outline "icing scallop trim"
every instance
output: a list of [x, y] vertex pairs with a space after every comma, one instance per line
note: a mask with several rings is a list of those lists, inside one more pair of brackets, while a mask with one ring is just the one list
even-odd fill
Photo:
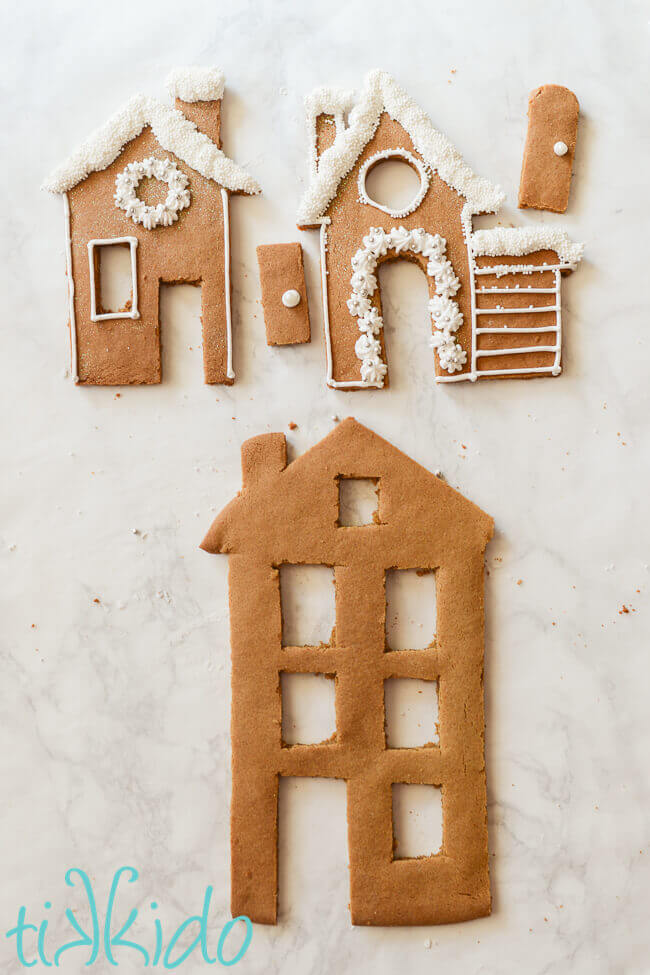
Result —
[[[301, 227], [318, 224], [336, 194], [340, 182], [352, 168], [363, 150], [376, 131], [381, 115], [385, 111], [407, 131], [426, 165], [434, 171], [451, 187], [465, 197], [471, 213], [495, 212], [506, 198], [500, 188], [474, 173], [448, 139], [435, 128], [428, 117], [387, 72], [374, 70], [366, 76], [364, 89], [359, 100], [350, 113], [347, 127], [337, 133], [335, 141], [321, 156], [316, 170], [312, 169], [312, 180], [299, 205], [298, 223]], [[312, 141], [311, 153], [314, 157], [313, 136], [308, 107], [309, 136]], [[327, 91], [321, 89], [318, 97], [324, 104], [327, 100]], [[335, 92], [330, 92], [332, 100], [336, 97]]]
[[164, 105], [155, 99], [145, 95], [136, 95], [125, 106], [98, 129], [64, 162], [44, 181], [43, 189], [56, 193], [67, 192], [93, 172], [105, 169], [115, 160], [126, 145], [142, 132], [145, 126], [149, 125], [162, 148], [173, 153], [190, 167], [205, 177], [213, 180], [232, 192], [260, 193], [259, 184], [242, 168], [231, 159], [177, 109]]
[[360, 369], [362, 382], [382, 388], [388, 366], [382, 361], [381, 344], [377, 337], [383, 327], [383, 319], [371, 300], [378, 286], [376, 271], [380, 259], [393, 250], [397, 255], [408, 251], [427, 258], [426, 273], [435, 280], [436, 294], [429, 302], [429, 309], [435, 326], [430, 343], [437, 352], [440, 366], [450, 374], [461, 371], [467, 360], [467, 355], [454, 336], [463, 323], [463, 316], [454, 297], [461, 286], [450, 261], [446, 257], [446, 240], [438, 234], [430, 234], [422, 228], [407, 229], [401, 226], [387, 231], [380, 227], [371, 227], [352, 259], [351, 296], [346, 303], [351, 314], [357, 318], [360, 335], [355, 344], [355, 354], [361, 361]]
[[469, 239], [472, 254], [476, 257], [483, 256], [522, 256], [538, 250], [554, 250], [562, 262], [573, 265], [577, 264], [583, 256], [584, 244], [572, 241], [565, 231], [545, 226], [516, 228], [495, 228], [479, 230], [472, 233]]
[[214, 67], [204, 67], [190, 66], [188, 67], [179, 67], [172, 70], [167, 77], [166, 82], [167, 89], [173, 98], [178, 98], [186, 102], [190, 102], [220, 100], [223, 96], [225, 84], [225, 78], [222, 71]]

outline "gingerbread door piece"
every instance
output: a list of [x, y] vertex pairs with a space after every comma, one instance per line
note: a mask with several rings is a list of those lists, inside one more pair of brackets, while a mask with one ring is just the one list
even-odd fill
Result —
[[[389, 383], [377, 270], [385, 260], [404, 259], [417, 263], [428, 278], [436, 383], [483, 379], [558, 375], [561, 370], [562, 327], [560, 285], [562, 275], [574, 270], [582, 255], [582, 245], [571, 242], [565, 232], [547, 226], [473, 231], [473, 216], [498, 211], [505, 197], [499, 188], [470, 170], [456, 149], [387, 73], [374, 70], [367, 76], [362, 94], [345, 121], [350, 95], [322, 87], [306, 100], [311, 176], [299, 208], [298, 227], [320, 229], [322, 279], [328, 385], [346, 389], [381, 388]], [[419, 187], [409, 205], [394, 210], [371, 199], [366, 182], [371, 170], [386, 159], [399, 159], [410, 165], [419, 179]]]
[[304, 271], [302, 247], [299, 243], [279, 243], [258, 246], [257, 251], [267, 342], [268, 346], [281, 346], [308, 343], [311, 339], [307, 292]]
[[[265, 923], [277, 922], [277, 821], [279, 776], [325, 776], [346, 780], [352, 923], [360, 925], [437, 924], [471, 919], [490, 913], [484, 750], [483, 685], [483, 568], [485, 548], [493, 532], [493, 520], [471, 502], [351, 417], [314, 447], [287, 466], [285, 435], [276, 432], [248, 440], [242, 447], [243, 488], [236, 498], [217, 516], [201, 546], [205, 551], [230, 555], [229, 579], [232, 659], [232, 779], [231, 834], [232, 912]], [[279, 569], [284, 564], [318, 564], [333, 567], [336, 593], [336, 625], [328, 646], [284, 646]], [[435, 571], [437, 625], [435, 641], [425, 649], [388, 650], [386, 638], [386, 572], [410, 568]], [[337, 733], [323, 744], [285, 744], [281, 736], [280, 676], [284, 673], [335, 675]], [[439, 682], [439, 743], [412, 748], [388, 748], [384, 725], [384, 682], [396, 677]], [[443, 841], [439, 854], [410, 859], [395, 858], [391, 802], [394, 783], [438, 785], [442, 789]], [[378, 489], [378, 516], [368, 525], [346, 527], [339, 522], [339, 495], [341, 479], [373, 478]]]
[[[159, 316], [160, 283], [191, 283], [202, 287], [202, 333], [205, 382], [230, 384], [234, 381], [230, 281], [229, 193], [259, 193], [259, 185], [220, 149], [220, 114], [224, 85], [223, 74], [215, 68], [187, 68], [175, 70], [167, 80], [176, 108], [139, 94], [99, 129], [45, 181], [44, 188], [64, 197], [72, 375], [78, 384], [115, 385], [161, 382], [161, 346]], [[106, 308], [101, 291], [101, 261], [111, 247], [129, 249], [132, 295], [120, 308]]]
[[518, 204], [520, 208], [531, 208], [563, 213], [567, 210], [576, 144], [579, 112], [579, 103], [574, 93], [567, 88], [556, 85], [544, 85], [531, 92], [528, 104], [528, 128], [521, 173]]

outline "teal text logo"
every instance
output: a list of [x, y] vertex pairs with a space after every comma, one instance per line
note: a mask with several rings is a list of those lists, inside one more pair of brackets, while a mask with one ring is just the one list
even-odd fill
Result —
[[[227, 922], [221, 929], [213, 958], [208, 948], [209, 916], [213, 887], [206, 887], [201, 913], [186, 918], [169, 937], [165, 937], [161, 922], [155, 915], [158, 905], [154, 900], [150, 903], [153, 919], [153, 931], [149, 943], [143, 944], [133, 938], [126, 937], [139, 915], [135, 908], [120, 908], [117, 895], [122, 881], [122, 888], [137, 881], [138, 870], [124, 865], [113, 876], [104, 914], [101, 918], [91, 881], [85, 871], [74, 867], [66, 872], [65, 881], [69, 887], [81, 886], [86, 899], [90, 920], [84, 929], [70, 907], [65, 909], [65, 916], [75, 936], [57, 947], [49, 943], [47, 918], [36, 924], [29, 922], [25, 906], [19, 908], [16, 924], [6, 932], [6, 937], [15, 941], [17, 960], [26, 968], [59, 966], [62, 958], [71, 952], [78, 956], [77, 962], [89, 966], [104, 959], [113, 966], [119, 966], [122, 960], [129, 966], [138, 955], [143, 967], [177, 968], [191, 957], [195, 965], [200, 960], [209, 965], [233, 966], [245, 956], [252, 939], [252, 923], [248, 917], [241, 916]], [[195, 933], [193, 940], [181, 949], [178, 942], [187, 941], [188, 933]], [[44, 909], [51, 910], [52, 903], [45, 900]], [[127, 900], [123, 892], [120, 900]]]

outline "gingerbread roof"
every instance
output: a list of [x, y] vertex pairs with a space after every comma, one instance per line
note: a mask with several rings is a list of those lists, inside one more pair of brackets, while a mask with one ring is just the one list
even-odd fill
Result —
[[201, 545], [206, 552], [272, 551], [275, 539], [286, 539], [288, 525], [301, 524], [301, 531], [317, 532], [336, 526], [339, 502], [334, 497], [332, 510], [315, 504], [314, 480], [330, 479], [334, 490], [337, 476], [392, 478], [395, 483], [393, 494], [399, 493], [399, 501], [384, 528], [397, 531], [401, 540], [410, 535], [418, 539], [437, 511], [437, 532], [467, 540], [468, 526], [472, 526], [471, 535], [482, 546], [492, 536], [493, 519], [457, 491], [352, 417], [348, 417], [323, 439], [287, 466], [285, 435], [280, 433], [270, 433], [250, 439], [242, 445], [243, 489], [216, 517]]
[[[359, 100], [350, 114], [347, 126], [338, 125], [335, 141], [319, 158], [317, 167], [312, 167], [311, 182], [300, 203], [298, 221], [299, 226], [308, 226], [320, 222], [337, 192], [340, 182], [350, 171], [377, 129], [382, 113], [386, 112], [406, 130], [425, 163], [466, 200], [472, 214], [497, 211], [505, 197], [500, 188], [472, 171], [449, 140], [435, 128], [426, 114], [395, 81], [388, 73], [375, 70], [368, 74]], [[307, 102], [312, 158], [315, 152], [315, 111], [339, 117], [346, 100], [337, 90], [318, 89], [317, 97], [311, 96]]]
[[[118, 156], [126, 144], [133, 140], [146, 126], [150, 126], [162, 148], [173, 153], [194, 170], [231, 191], [255, 194], [261, 192], [258, 183], [219, 148], [180, 111], [144, 94], [133, 96], [125, 106], [98, 129], [66, 160], [49, 175], [42, 188], [54, 193], [65, 193], [94, 172], [107, 168]], [[196, 68], [184, 68], [173, 71], [167, 81], [172, 94], [186, 101], [219, 100], [223, 93], [223, 74], [216, 69]]]

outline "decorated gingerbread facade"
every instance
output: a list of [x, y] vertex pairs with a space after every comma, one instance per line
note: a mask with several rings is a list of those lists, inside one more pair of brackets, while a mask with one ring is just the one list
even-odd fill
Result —
[[[352, 101], [348, 94], [319, 88], [307, 100], [311, 162], [311, 182], [300, 204], [298, 223], [301, 228], [320, 227], [322, 276], [327, 358], [327, 380], [330, 386], [351, 389], [383, 387], [388, 381], [377, 270], [382, 262], [400, 257], [417, 263], [428, 277], [436, 382], [560, 374], [561, 366], [562, 328], [560, 287], [562, 275], [574, 270], [582, 255], [582, 245], [572, 243], [564, 232], [546, 226], [506, 229], [473, 230], [474, 215], [496, 212], [505, 198], [499, 188], [472, 172], [455, 148], [390, 76], [382, 72], [369, 73], [361, 97], [345, 120]], [[421, 185], [411, 204], [395, 211], [370, 199], [365, 181], [373, 166], [388, 158], [401, 159], [414, 168]]]
[[[220, 149], [220, 108], [224, 85], [223, 75], [215, 69], [189, 68], [173, 72], [167, 84], [176, 101], [175, 109], [144, 95], [136, 96], [78, 149], [45, 183], [45, 188], [63, 195], [65, 207], [69, 312], [73, 375], [79, 383], [104, 385], [161, 382], [161, 346], [159, 316], [160, 283], [201, 284], [204, 373], [206, 383], [230, 383], [234, 380], [230, 294], [229, 193], [259, 193], [258, 184]], [[132, 279], [130, 302], [118, 309], [107, 309], [102, 305], [100, 263], [106, 247], [128, 247]], [[144, 198], [146, 181], [155, 180], [163, 192], [149, 204]]]
[[[275, 923], [277, 914], [277, 821], [279, 776], [318, 776], [346, 780], [352, 921], [356, 924], [430, 924], [467, 920], [490, 912], [483, 727], [483, 557], [493, 528], [490, 516], [351, 417], [317, 445], [287, 466], [284, 434], [269, 434], [247, 441], [242, 448], [243, 490], [216, 518], [201, 547], [211, 553], [228, 553], [232, 658], [232, 802], [231, 807], [232, 911], [260, 922]], [[281, 564], [322, 564], [334, 567], [337, 624], [329, 646], [284, 646], [279, 571]], [[386, 644], [386, 572], [396, 567], [436, 571], [437, 623], [435, 642], [425, 649], [390, 651]], [[335, 676], [337, 729], [334, 738], [317, 745], [285, 745], [281, 732], [280, 674], [284, 672], [326, 674]], [[384, 682], [394, 676], [439, 682], [439, 744], [413, 748], [388, 748], [384, 724]], [[391, 792], [394, 783], [428, 784], [442, 787], [443, 843], [437, 855], [402, 860], [394, 856]], [[379, 498], [378, 519], [364, 526], [346, 527], [339, 525], [339, 478], [376, 478]]]

